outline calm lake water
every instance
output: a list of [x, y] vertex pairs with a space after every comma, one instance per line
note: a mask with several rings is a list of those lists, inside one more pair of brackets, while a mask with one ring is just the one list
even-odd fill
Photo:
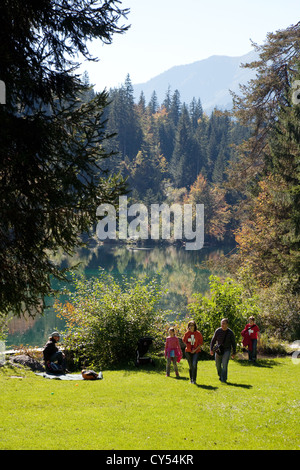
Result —
[[[209, 275], [214, 274], [221, 274], [218, 270], [210, 271], [205, 265], [205, 261], [215, 259], [222, 254], [228, 253], [233, 247], [211, 248], [206, 248], [196, 251], [187, 251], [184, 247], [166, 246], [160, 246], [140, 248], [121, 245], [104, 245], [86, 249], [80, 249], [73, 258], [63, 256], [57, 261], [61, 262], [62, 267], [69, 267], [80, 262], [78, 272], [84, 275], [88, 278], [97, 276], [100, 268], [118, 278], [124, 276], [133, 277], [152, 276], [160, 273], [163, 284], [167, 287], [168, 293], [163, 302], [162, 307], [183, 315], [186, 313], [186, 307], [195, 292], [205, 294], [209, 288]], [[6, 343], [6, 348], [23, 345], [42, 347], [45, 343], [51, 332], [57, 329], [61, 332], [63, 338], [64, 321], [57, 318], [56, 313], [52, 307], [53, 299], [47, 297], [46, 302], [48, 308], [43, 316], [39, 316], [34, 319], [11, 319], [9, 326], [9, 333]], [[59, 288], [58, 284], [54, 282], [54, 287]], [[63, 282], [60, 287], [67, 286]]]

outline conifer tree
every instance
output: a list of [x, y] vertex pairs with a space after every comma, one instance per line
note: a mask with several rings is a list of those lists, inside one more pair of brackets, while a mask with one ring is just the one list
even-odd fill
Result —
[[101, 144], [106, 138], [102, 114], [107, 103], [107, 94], [103, 92], [86, 101], [87, 87], [76, 73], [77, 64], [73, 59], [79, 54], [89, 60], [97, 60], [89, 54], [87, 42], [95, 38], [110, 43], [114, 34], [126, 31], [127, 27], [118, 26], [119, 19], [126, 16], [127, 10], [120, 10], [118, 0], [108, 2], [76, 0], [54, 1], [5, 0], [1, 3], [2, 23], [0, 35], [1, 62], [0, 76], [7, 86], [6, 105], [0, 105], [0, 154], [0, 312], [7, 314], [35, 313], [43, 310], [44, 296], [52, 292], [50, 276], [61, 277], [61, 271], [49, 256], [61, 249], [70, 254], [80, 245], [82, 232], [88, 232], [95, 219], [96, 209], [100, 202], [113, 202], [124, 189], [124, 184], [113, 176], [109, 177], [102, 171], [102, 164], [109, 156]]
[[191, 104], [190, 102], [190, 112], [191, 122], [194, 129], [196, 129], [199, 123], [199, 121], [203, 116], [203, 110], [200, 98], [197, 101], [195, 97], [192, 100]]
[[150, 114], [155, 114], [158, 110], [159, 105], [158, 102], [156, 91], [153, 91], [150, 101], [148, 105], [149, 110]]
[[165, 98], [162, 104], [164, 108], [165, 108], [167, 113], [169, 113], [171, 105], [171, 89], [169, 85], [166, 93]]
[[176, 127], [178, 123], [181, 111], [181, 105], [180, 94], [178, 90], [175, 90], [175, 91], [172, 97], [170, 107], [169, 114], [170, 118], [174, 125]]

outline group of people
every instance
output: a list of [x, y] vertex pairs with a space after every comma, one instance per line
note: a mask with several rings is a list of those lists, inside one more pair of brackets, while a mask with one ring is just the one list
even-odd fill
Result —
[[[228, 374], [228, 365], [230, 357], [234, 358], [236, 351], [236, 341], [234, 333], [228, 326], [228, 319], [224, 317], [221, 321], [221, 326], [215, 331], [210, 344], [210, 354], [215, 356], [215, 363], [220, 382], [226, 383]], [[188, 328], [182, 340], [185, 345], [185, 355], [188, 362], [189, 368], [190, 383], [195, 384], [197, 377], [197, 365], [203, 342], [203, 337], [201, 333], [197, 328], [196, 322], [192, 320], [188, 324]], [[167, 363], [166, 368], [166, 377], [170, 376], [171, 361], [173, 363], [175, 374], [179, 377], [178, 367], [177, 363], [182, 359], [182, 351], [180, 346], [179, 339], [175, 334], [175, 329], [171, 327], [169, 330], [169, 335], [166, 339], [165, 348], [165, 355]], [[241, 333], [243, 337], [243, 345], [248, 348], [249, 360], [255, 362], [257, 353], [257, 342], [259, 335], [259, 328], [255, 323], [255, 319], [251, 315], [249, 322]]]
[[[226, 382], [228, 373], [228, 365], [230, 357], [234, 358], [236, 351], [236, 342], [234, 333], [228, 326], [228, 319], [224, 317], [221, 321], [221, 327], [215, 330], [210, 345], [210, 354], [215, 356], [215, 362], [218, 375], [221, 382]], [[203, 337], [200, 331], [198, 331], [196, 322], [193, 320], [188, 323], [188, 328], [182, 340], [185, 345], [185, 354], [189, 367], [190, 382], [195, 385], [197, 377], [197, 365], [203, 342]], [[67, 372], [65, 356], [58, 348], [56, 344], [59, 342], [60, 336], [58, 332], [53, 332], [44, 348], [43, 353], [46, 369], [46, 371], [52, 373]], [[171, 327], [169, 330], [169, 335], [166, 339], [165, 347], [166, 367], [166, 376], [170, 376], [171, 363], [173, 363], [174, 370], [177, 377], [179, 377], [178, 367], [177, 363], [182, 359], [182, 351], [180, 346], [179, 339], [175, 334], [175, 329]], [[259, 337], [259, 329], [255, 322], [254, 317], [250, 317], [249, 322], [241, 333], [243, 340], [243, 345], [248, 348], [249, 360], [255, 362], [257, 353], [257, 341]]]

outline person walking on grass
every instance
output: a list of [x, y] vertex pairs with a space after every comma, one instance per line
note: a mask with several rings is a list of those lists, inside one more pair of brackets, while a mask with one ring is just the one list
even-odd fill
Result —
[[185, 353], [189, 366], [190, 383], [196, 384], [197, 374], [197, 365], [199, 357], [201, 350], [201, 345], [203, 345], [203, 337], [201, 333], [197, 329], [197, 323], [193, 320], [188, 323], [188, 329], [184, 336], [183, 341], [186, 344]]
[[211, 341], [210, 348], [210, 354], [213, 355], [215, 354], [215, 362], [218, 375], [221, 382], [226, 383], [228, 374], [228, 365], [232, 348], [232, 360], [235, 356], [236, 352], [236, 343], [235, 336], [233, 332], [228, 326], [228, 319], [224, 317], [221, 321], [221, 327], [216, 330]]
[[257, 354], [257, 343], [260, 338], [260, 333], [259, 328], [255, 323], [255, 319], [253, 316], [249, 317], [249, 322], [245, 327], [241, 334], [243, 337], [243, 345], [248, 348], [248, 354], [249, 362], [256, 362]]
[[165, 356], [167, 361], [166, 370], [166, 376], [168, 377], [170, 376], [170, 372], [171, 362], [173, 362], [174, 369], [177, 379], [179, 376], [177, 362], [181, 362], [180, 361], [182, 357], [182, 353], [178, 338], [175, 334], [175, 330], [172, 326], [170, 329], [169, 327], [169, 335], [166, 339], [165, 348]]

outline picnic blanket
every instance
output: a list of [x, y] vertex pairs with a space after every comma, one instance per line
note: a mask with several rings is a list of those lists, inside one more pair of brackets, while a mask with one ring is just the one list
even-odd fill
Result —
[[[44, 372], [39, 372], [41, 373], [36, 373], [36, 375], [41, 376], [45, 378], [51, 379], [62, 380], [77, 380], [75, 381], [83, 380], [87, 380], [83, 378], [81, 374], [69, 374], [71, 373], [65, 374], [51, 374]], [[103, 375], [102, 372], [99, 372], [97, 380], [103, 379]]]

